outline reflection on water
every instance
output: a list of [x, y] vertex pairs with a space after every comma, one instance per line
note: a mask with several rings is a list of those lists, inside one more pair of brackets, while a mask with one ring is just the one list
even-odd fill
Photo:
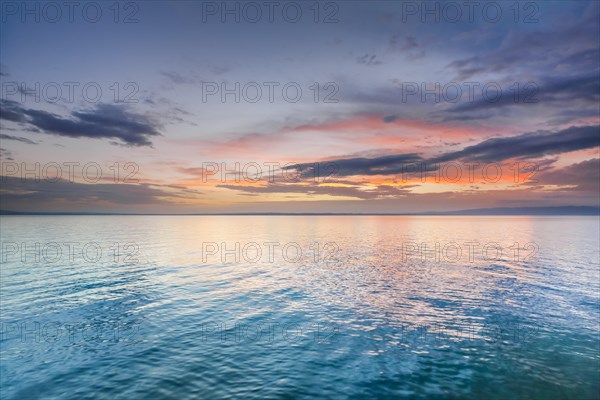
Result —
[[2, 217], [1, 307], [2, 311], [1, 364], [2, 398], [141, 398], [388, 398], [585, 399], [598, 397], [599, 329], [599, 220], [594, 217], [337, 217], [234, 216], [229, 217], [119, 216]]

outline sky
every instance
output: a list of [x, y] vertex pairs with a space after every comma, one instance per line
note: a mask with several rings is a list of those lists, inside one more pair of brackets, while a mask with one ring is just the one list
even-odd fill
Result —
[[282, 212], [287, 213], [404, 213], [502, 207], [600, 206], [600, 3], [596, 1], [450, 2], [383, 1], [207, 2], [178, 1], [90, 2], [9, 2], [1, 2], [0, 46], [1, 210], [47, 212], [202, 213]]

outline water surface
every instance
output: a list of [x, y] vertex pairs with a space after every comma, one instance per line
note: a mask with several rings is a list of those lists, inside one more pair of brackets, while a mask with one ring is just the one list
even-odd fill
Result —
[[1, 279], [1, 379], [3, 399], [294, 398], [351, 398], [594, 399], [599, 392], [599, 219], [592, 217], [212, 216], [2, 216], [1, 221], [2, 258]]

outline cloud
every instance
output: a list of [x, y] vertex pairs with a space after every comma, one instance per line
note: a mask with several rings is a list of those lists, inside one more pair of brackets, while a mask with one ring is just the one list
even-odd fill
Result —
[[405, 36], [400, 43], [399, 35], [393, 35], [390, 39], [388, 46], [388, 50], [395, 53], [401, 53], [405, 54], [405, 60], [416, 60], [424, 58], [426, 53], [424, 49], [423, 51], [414, 36]]
[[109, 104], [98, 104], [93, 110], [77, 111], [71, 112], [70, 118], [64, 118], [58, 115], [45, 111], [24, 108], [20, 103], [8, 100], [0, 100], [0, 118], [14, 122], [22, 123], [28, 126], [37, 128], [48, 134], [73, 138], [80, 138], [84, 137], [98, 139], [103, 138], [117, 140], [110, 143], [115, 144], [123, 144], [127, 146], [152, 146], [151, 137], [159, 136], [159, 125], [146, 116], [128, 111], [126, 107]]
[[586, 190], [597, 194], [600, 189], [600, 159], [596, 158], [578, 163], [559, 169], [549, 169], [536, 174], [535, 178], [540, 184], [547, 185], [562, 185], [575, 186], [575, 190]]
[[[562, 108], [567, 104], [573, 106], [578, 103], [580, 109], [587, 106], [586, 111], [597, 113], [597, 106], [600, 101], [600, 75], [587, 73], [583, 75], [562, 77], [555, 76], [547, 77], [538, 82], [530, 82], [520, 85], [518, 92], [506, 90], [510, 85], [499, 85], [504, 89], [501, 97], [493, 102], [482, 97], [473, 101], [465, 101], [447, 109], [443, 114], [461, 114], [457, 116], [452, 115], [444, 120], [461, 119], [459, 120], [486, 118], [491, 114], [483, 115], [473, 113], [484, 110], [495, 113], [502, 107], [513, 106], [532, 107], [534, 102], [547, 106], [552, 105]], [[489, 97], [493, 99], [496, 95], [495, 89], [490, 89]], [[515, 97], [517, 93], [520, 97]]]
[[381, 61], [376, 59], [376, 55], [372, 55], [366, 54], [364, 56], [358, 57], [356, 59], [357, 63], [359, 64], [371, 66], [374, 65], [379, 65], [383, 63]]
[[286, 193], [295, 193], [304, 194], [309, 196], [318, 195], [323, 195], [345, 197], [349, 197], [361, 199], [377, 199], [379, 198], [405, 196], [411, 192], [407, 189], [415, 185], [398, 186], [384, 185], [380, 185], [370, 188], [362, 188], [358, 186], [334, 186], [310, 184], [279, 184], [275, 183], [264, 186], [234, 185], [218, 185], [218, 187], [244, 192], [246, 194]]
[[215, 75], [221, 75], [231, 70], [231, 66], [223, 65], [216, 65], [208, 64], [207, 68], [208, 66], [209, 71]]
[[107, 183], [101, 183], [89, 184], [69, 181], [62, 179], [52, 181], [41, 179], [37, 182], [31, 178], [23, 180], [19, 177], [9, 176], [1, 176], [2, 187], [1, 189], [3, 209], [19, 208], [23, 205], [70, 202], [77, 203], [88, 203], [92, 204], [104, 203], [125, 205], [148, 204], [165, 204], [175, 202], [179, 199], [185, 199], [201, 194], [190, 189], [182, 188], [172, 185], [155, 185], [143, 183], [139, 184]]
[[458, 160], [486, 162], [498, 162], [514, 159], [534, 158], [573, 151], [593, 148], [600, 145], [600, 126], [585, 126], [581, 127], [572, 127], [556, 132], [533, 132], [511, 137], [490, 139], [454, 152], [449, 152], [433, 158], [426, 159], [415, 153], [396, 154], [372, 158], [349, 158], [335, 159], [324, 162], [302, 163], [289, 166], [288, 168], [300, 171], [303, 177], [315, 176], [315, 168], [324, 168], [335, 169], [333, 175], [338, 176], [395, 175], [404, 173], [407, 165], [418, 163], [423, 163], [427, 171], [433, 171], [437, 168], [436, 164]]
[[409, 51], [418, 48], [419, 46], [414, 36], [407, 36], [403, 38], [403, 39], [401, 44], [399, 40], [399, 35], [394, 35], [390, 38], [389, 45], [389, 49], [393, 51]]
[[25, 138], [8, 135], [4, 134], [0, 134], [0, 139], [8, 140], [12, 140], [21, 142], [29, 144], [38, 144], [38, 143], [29, 139]]
[[456, 152], [451, 152], [436, 158], [431, 162], [445, 162], [460, 159], [465, 159], [471, 161], [494, 162], [517, 158], [532, 158], [584, 149], [594, 148], [600, 145], [600, 126], [584, 126], [580, 127], [572, 127], [556, 132], [541, 132], [527, 133], [512, 137], [490, 139]]
[[598, 22], [598, 2], [592, 1], [583, 17], [578, 20], [565, 21], [557, 26], [551, 24], [552, 28], [546, 31], [513, 29], [507, 32], [497, 48], [471, 57], [456, 60], [448, 64], [447, 68], [454, 69], [458, 74], [456, 78], [460, 80], [471, 79], [474, 75], [503, 73], [509, 70], [513, 75], [518, 71], [539, 71], [543, 73], [556, 72], [556, 68], [584, 71], [598, 66], [598, 45], [597, 38], [600, 33]]
[[316, 163], [305, 163], [292, 165], [287, 168], [296, 170], [301, 172], [302, 176], [307, 177], [319, 176], [319, 172], [315, 172], [315, 168], [319, 168], [330, 175], [341, 176], [364, 175], [392, 175], [401, 173], [404, 165], [424, 161], [419, 155], [412, 153], [400, 154], [390, 155], [374, 158], [364, 158], [362, 157], [332, 160], [328, 162]]
[[0, 118], [8, 121], [17, 122], [26, 122], [26, 118], [25, 111], [22, 107], [20, 103], [10, 100], [0, 99]]
[[175, 71], [160, 71], [160, 74], [166, 77], [172, 82], [176, 84], [192, 84], [196, 82], [196, 78], [184, 76], [179, 73]]
[[14, 161], [14, 158], [12, 156], [12, 152], [4, 148], [0, 148], [0, 158], [4, 160], [13, 161]]

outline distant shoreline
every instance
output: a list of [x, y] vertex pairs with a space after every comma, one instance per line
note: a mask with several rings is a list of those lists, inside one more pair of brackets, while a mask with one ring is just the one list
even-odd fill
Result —
[[0, 210], [0, 215], [7, 216], [18, 216], [22, 215], [43, 216], [600, 216], [600, 207], [586, 206], [564, 206], [560, 207], [535, 207], [513, 208], [495, 208], [475, 209], [441, 212], [399, 213], [111, 213], [75, 212], [71, 213], [67, 212], [24, 212], [4, 210]]

